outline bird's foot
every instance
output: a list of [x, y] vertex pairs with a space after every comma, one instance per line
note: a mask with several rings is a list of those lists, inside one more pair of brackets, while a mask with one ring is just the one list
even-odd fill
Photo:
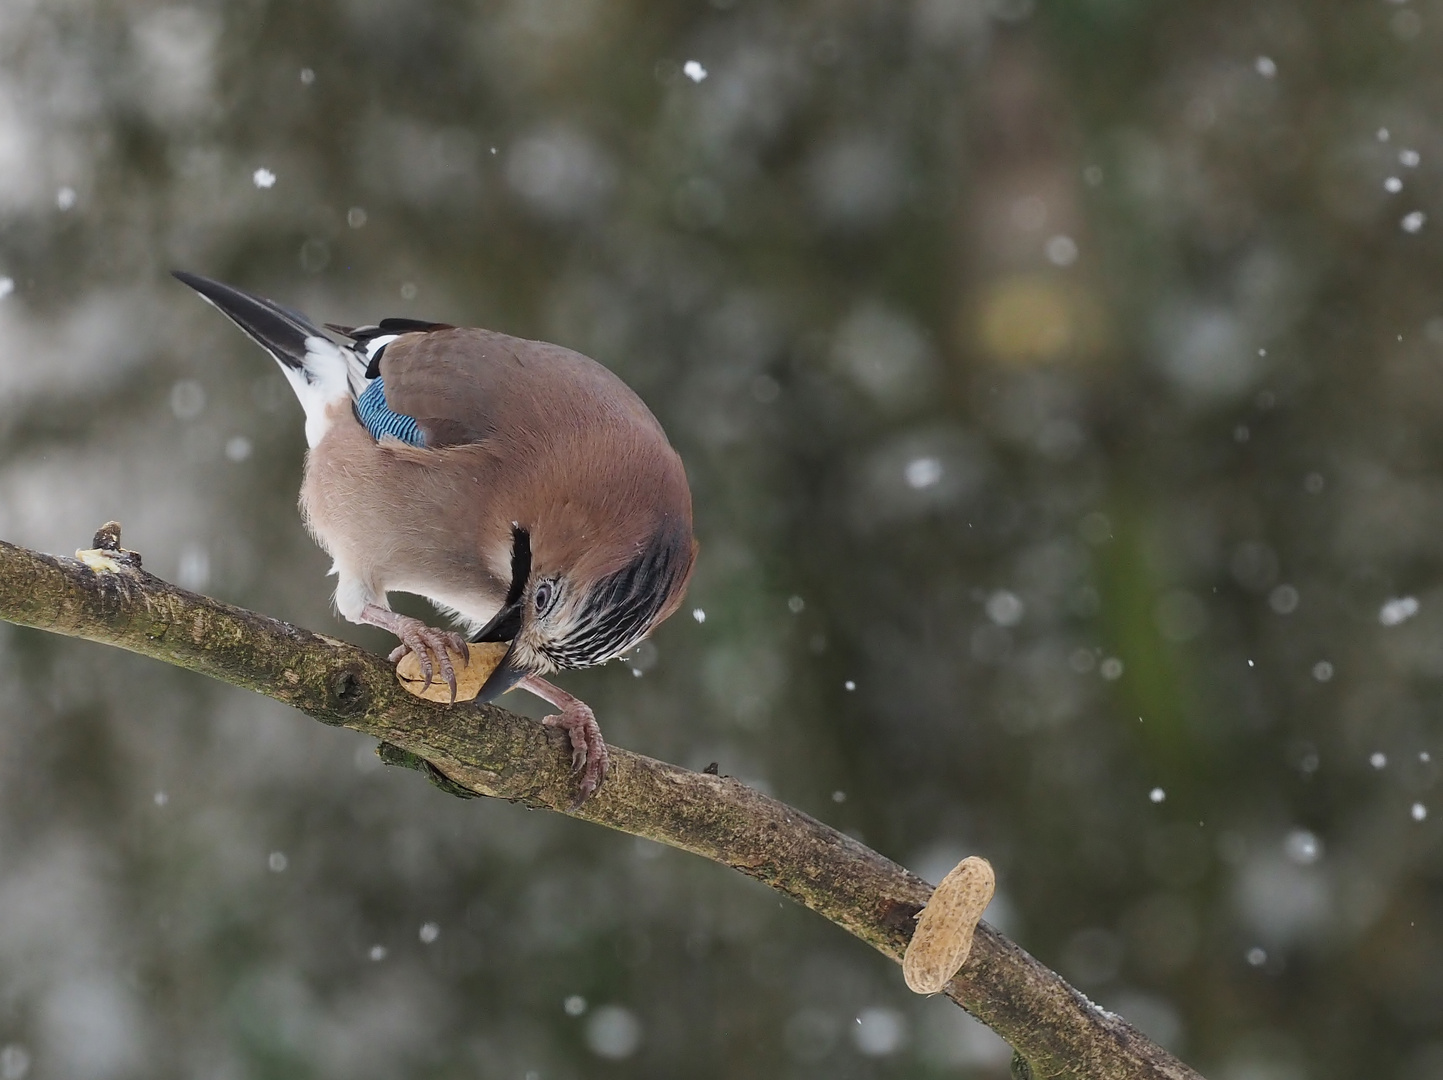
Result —
[[531, 675], [516, 684], [562, 710], [560, 714], [545, 717], [542, 722], [549, 727], [558, 727], [567, 733], [571, 744], [573, 773], [581, 776], [578, 795], [569, 808], [575, 810], [594, 794], [606, 777], [609, 764], [609, 753], [592, 709], [579, 699], [536, 675]]
[[413, 618], [405, 617], [406, 623], [393, 631], [402, 641], [387, 658], [394, 664], [408, 653], [414, 652], [420, 663], [426, 687], [430, 686], [437, 668], [449, 690], [453, 704], [457, 693], [457, 680], [454, 666], [449, 654], [453, 652], [464, 662], [469, 661], [469, 647], [464, 637], [456, 632], [439, 630]]
[[609, 753], [598, 723], [591, 708], [581, 701], [575, 699], [563, 706], [562, 713], [545, 717], [542, 722], [549, 727], [558, 727], [567, 733], [572, 747], [572, 774], [580, 776], [578, 794], [571, 807], [574, 811], [594, 794], [604, 780], [609, 766]]
[[465, 662], [470, 658], [469, 645], [461, 634], [432, 627], [413, 617], [402, 615], [374, 605], [367, 605], [361, 616], [362, 621], [384, 628], [397, 636], [401, 642], [388, 656], [389, 662], [396, 663], [408, 653], [415, 652], [425, 679], [424, 687], [429, 688], [438, 670], [449, 690], [453, 704], [457, 693], [457, 682], [455, 669], [449, 653], [454, 653]]

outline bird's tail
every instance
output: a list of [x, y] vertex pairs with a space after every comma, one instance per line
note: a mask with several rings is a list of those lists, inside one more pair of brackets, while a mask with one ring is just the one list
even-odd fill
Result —
[[307, 440], [312, 448], [318, 444], [329, 426], [328, 409], [337, 400], [353, 400], [365, 381], [365, 360], [349, 348], [337, 345], [305, 317], [272, 301], [193, 273], [174, 271], [174, 276], [210, 302], [276, 359], [305, 411]]

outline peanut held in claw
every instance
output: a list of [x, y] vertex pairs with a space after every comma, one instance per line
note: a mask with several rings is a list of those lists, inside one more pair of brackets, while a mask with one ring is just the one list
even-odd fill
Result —
[[[459, 657], [453, 656], [457, 683], [456, 702], [475, 699], [488, 678], [505, 656], [509, 644], [505, 642], [485, 642], [470, 644], [470, 658], [463, 668]], [[428, 687], [417, 654], [410, 651], [397, 662], [396, 671], [398, 680], [405, 689], [419, 697], [443, 703], [451, 702], [450, 688], [437, 672]]]
[[989, 861], [973, 855], [965, 859], [947, 874], [917, 917], [917, 926], [903, 959], [903, 973], [907, 987], [919, 994], [934, 994], [942, 991], [967, 960], [976, 928], [994, 893], [995, 877]]

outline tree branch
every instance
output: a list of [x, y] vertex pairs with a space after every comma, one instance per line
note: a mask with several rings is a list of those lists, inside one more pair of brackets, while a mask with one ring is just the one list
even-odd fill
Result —
[[[693, 772], [614, 747], [606, 785], [578, 811], [568, 811], [574, 788], [564, 736], [496, 706], [438, 705], [415, 698], [398, 684], [390, 663], [355, 646], [183, 590], [140, 570], [139, 559], [117, 552], [111, 569], [94, 569], [84, 561], [41, 554], [0, 541], [0, 619], [126, 649], [273, 697], [320, 721], [376, 736], [388, 761], [420, 767], [453, 793], [486, 795], [560, 812], [682, 849], [731, 867], [796, 900], [898, 962], [932, 888], [907, 870], [807, 815], [729, 778]], [[1194, 1072], [1116, 1016], [1101, 1009], [985, 922], [976, 932], [970, 958], [944, 993], [1004, 1038], [1017, 1050], [1014, 1071], [1038, 1077], [1201, 1080]]]

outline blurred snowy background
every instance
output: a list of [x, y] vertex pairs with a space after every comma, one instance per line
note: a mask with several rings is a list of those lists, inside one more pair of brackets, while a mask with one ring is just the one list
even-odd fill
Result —
[[[9, 0], [0, 3], [0, 537], [67, 554], [112, 516], [155, 572], [220, 598], [386, 650], [391, 639], [334, 619], [325, 567], [294, 510], [304, 445], [299, 410], [273, 363], [167, 273], [187, 267], [343, 324], [407, 314], [550, 339], [593, 354], [637, 387], [666, 425], [692, 477], [703, 553], [687, 605], [631, 662], [562, 679], [594, 703], [612, 742], [697, 768], [712, 760], [935, 879], [965, 853], [987, 854], [1001, 877], [990, 918], [1043, 960], [1219, 1080], [1443, 1076], [1443, 338], [1443, 4], [1436, 0], [960, 0], [659, 3], [558, 0], [158, 3]], [[0, 1080], [159, 1078], [1002, 1077], [1008, 1051], [952, 1005], [907, 994], [897, 969], [835, 929], [727, 870], [560, 817], [444, 796], [416, 774], [380, 767], [370, 742], [197, 677], [100, 647], [0, 626]]]

